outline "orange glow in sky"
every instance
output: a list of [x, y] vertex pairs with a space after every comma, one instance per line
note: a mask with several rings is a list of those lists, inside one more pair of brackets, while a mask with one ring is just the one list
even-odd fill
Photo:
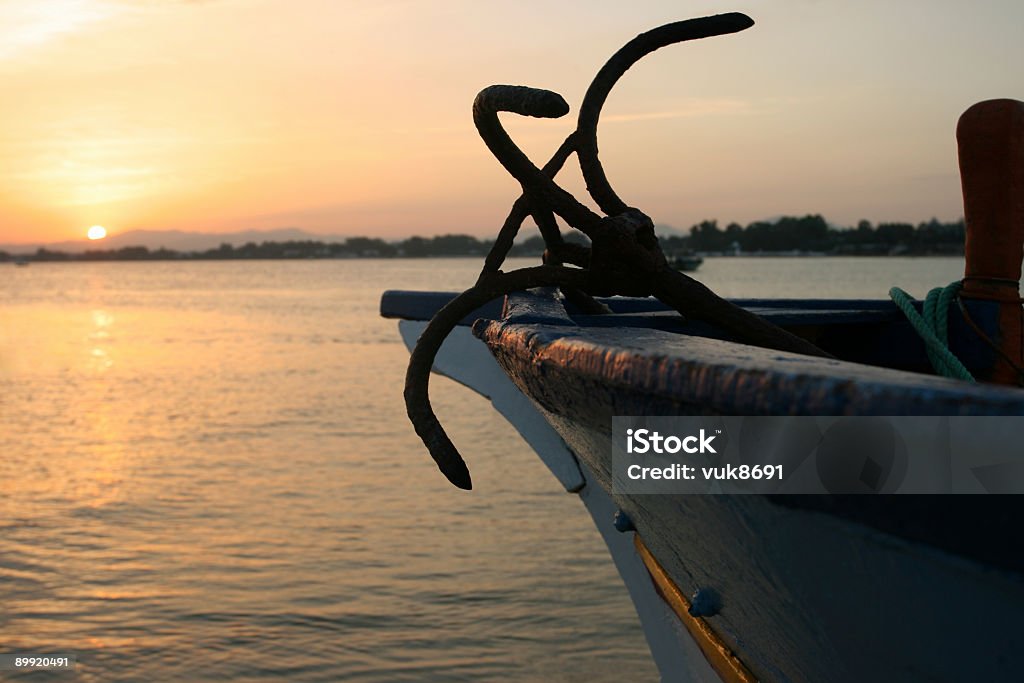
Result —
[[[752, 15], [757, 25], [743, 33], [664, 49], [635, 66], [610, 96], [600, 128], [602, 159], [619, 194], [660, 222], [684, 228], [705, 218], [744, 222], [785, 214], [820, 212], [832, 221], [953, 219], [961, 214], [953, 132], [957, 116], [974, 101], [995, 97], [1024, 98], [1018, 65], [1024, 64], [1024, 4], [1017, 0], [836, 3], [752, 0], [736, 7], [716, 1], [513, 3], [310, 0], [297, 4], [268, 0], [33, 0], [0, 0], [0, 93], [0, 245], [80, 239], [82, 225], [211, 232], [298, 227], [316, 233], [392, 237], [449, 232], [494, 234], [518, 189], [478, 140], [469, 108], [476, 91], [491, 83], [516, 83], [558, 90], [574, 109], [570, 116], [554, 121], [504, 119], [514, 138], [541, 164], [571, 129], [583, 91], [602, 63], [631, 36], [668, 21], [738, 9]], [[581, 195], [579, 174], [569, 169], [558, 180]]]

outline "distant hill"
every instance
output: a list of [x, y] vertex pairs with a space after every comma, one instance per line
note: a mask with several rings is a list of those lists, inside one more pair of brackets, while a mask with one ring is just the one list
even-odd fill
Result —
[[669, 224], [656, 223], [655, 226], [655, 233], [660, 236], [684, 236], [688, 235], [688, 231], [685, 231]]
[[227, 243], [238, 246], [251, 242], [273, 241], [277, 242], [311, 240], [325, 242], [344, 241], [346, 236], [316, 234], [292, 227], [261, 231], [253, 230], [224, 233], [200, 233], [175, 230], [136, 230], [115, 234], [99, 241], [75, 240], [52, 243], [18, 244], [0, 245], [0, 250], [16, 254], [34, 252], [42, 246], [48, 250], [75, 253], [98, 249], [109, 250], [133, 246], [143, 246], [153, 250], [163, 248], [178, 251], [203, 251]]

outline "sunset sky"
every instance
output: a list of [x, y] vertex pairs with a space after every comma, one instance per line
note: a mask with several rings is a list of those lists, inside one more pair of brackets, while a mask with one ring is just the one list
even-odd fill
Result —
[[[505, 119], [514, 138], [540, 163], [572, 128], [584, 90], [604, 60], [635, 34], [669, 21], [734, 10], [747, 12], [757, 24], [743, 33], [667, 48], [648, 57], [625, 77], [608, 102], [600, 131], [602, 157], [618, 193], [660, 222], [684, 228], [705, 218], [743, 222], [785, 214], [823, 213], [830, 221], [954, 219], [961, 214], [953, 131], [958, 114], [975, 101], [996, 97], [1024, 98], [1024, 2], [778, 0], [773, 2], [546, 2], [279, 0], [0, 0], [0, 243], [41, 243], [84, 237], [90, 226], [104, 225], [111, 235], [134, 229], [177, 229], [208, 232], [296, 227], [319, 233], [392, 237], [449, 232], [494, 234], [518, 188], [490, 156], [473, 129], [470, 106], [476, 91], [495, 82], [545, 87], [563, 94], [574, 111], [557, 121]], [[578, 171], [558, 177], [569, 190], [581, 192]]]

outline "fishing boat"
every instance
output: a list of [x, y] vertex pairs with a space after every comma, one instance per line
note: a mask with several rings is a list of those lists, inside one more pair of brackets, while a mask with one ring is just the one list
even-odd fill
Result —
[[[510, 296], [505, 316], [497, 305], [474, 314], [476, 338], [467, 323], [454, 330], [435, 359], [434, 369], [487, 397], [528, 442], [567, 490], [578, 495], [604, 538], [633, 600], [663, 680], [818, 681], [1009, 680], [1018, 666], [1010, 655], [1024, 644], [1024, 554], [1017, 496], [777, 496], [613, 495], [611, 422], [617, 414], [774, 414], [782, 410], [818, 415], [924, 413], [1023, 414], [1024, 392], [1006, 388], [962, 386], [962, 382], [848, 361], [816, 361], [724, 341], [693, 323], [674, 322], [673, 312], [648, 300], [606, 299], [615, 312], [598, 321], [545, 292]], [[849, 331], [864, 340], [913, 340], [912, 331], [892, 302], [834, 301], [737, 301], [787, 326], [813, 325], [837, 341]], [[381, 302], [384, 315], [401, 318], [401, 334], [411, 349], [432, 316], [454, 294], [390, 291]], [[702, 617], [690, 614], [701, 595], [710, 593], [721, 605]], [[882, 359], [889, 366], [913, 357], [911, 351]], [[871, 344], [881, 356], [888, 344]]]
[[[548, 92], [500, 86], [482, 91], [473, 107], [478, 129], [493, 153], [524, 187], [475, 286], [463, 293], [386, 291], [380, 305], [383, 316], [395, 318], [412, 355], [404, 392], [410, 419], [442, 473], [460, 489], [473, 487], [468, 467], [430, 408], [426, 387], [431, 370], [475, 389], [512, 423], [567, 491], [578, 495], [602, 536], [637, 609], [653, 657], [666, 681], [950, 681], [1018, 679], [1016, 655], [1024, 646], [1024, 508], [1018, 495], [954, 495], [954, 491], [1024, 493], [1020, 417], [1024, 415], [1024, 318], [1019, 291], [1024, 239], [1024, 103], [1002, 100], [974, 104], [961, 118], [957, 132], [968, 235], [964, 281], [937, 291], [923, 304], [894, 291], [891, 300], [723, 300], [673, 268], [661, 254], [648, 219], [614, 195], [596, 158], [596, 121], [607, 91], [634, 61], [667, 44], [743, 30], [753, 22], [733, 13], [671, 24], [634, 38], [603, 67], [584, 99], [576, 131], [543, 169], [533, 166], [496, 124], [496, 111], [555, 117], [564, 109]], [[743, 419], [754, 426], [729, 442], [746, 440], [757, 458], [789, 457], [795, 445], [756, 421], [786, 416], [853, 426], [840, 431], [830, 450], [824, 427], [811, 434], [795, 472], [822, 486], [818, 495], [800, 485], [736, 487], [714, 484], [706, 492], [637, 492], [622, 486], [618, 463], [623, 439], [617, 419], [653, 420], [675, 415], [709, 421]], [[926, 469], [940, 474], [921, 490], [935, 495], [902, 495], [906, 477], [875, 443], [856, 441], [872, 417], [927, 419], [934, 446], [924, 454]], [[498, 268], [523, 219], [532, 212], [548, 245], [545, 265], [505, 273]], [[552, 176], [573, 152], [604, 216], [593, 217], [553, 182]], [[980, 442], [1001, 460], [961, 472], [972, 484], [956, 484], [957, 457]], [[593, 246], [585, 252], [564, 242], [550, 218], [555, 213], [588, 235]], [[949, 425], [964, 419], [990, 419], [966, 439], [952, 439]]]
[[683, 272], [691, 272], [695, 271], [702, 265], [704, 261], [703, 257], [691, 252], [687, 252], [674, 256], [669, 262], [671, 266]]

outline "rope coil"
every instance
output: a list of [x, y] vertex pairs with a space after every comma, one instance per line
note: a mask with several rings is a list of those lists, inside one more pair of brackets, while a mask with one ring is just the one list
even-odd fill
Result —
[[942, 376], [976, 383], [975, 378], [957, 357], [953, 354], [948, 345], [948, 312], [950, 307], [957, 299], [962, 286], [960, 280], [943, 287], [937, 287], [929, 291], [919, 314], [915, 306], [913, 297], [899, 287], [892, 287], [889, 292], [889, 296], [908, 320], [914, 330], [924, 342], [928, 358], [936, 372]]

